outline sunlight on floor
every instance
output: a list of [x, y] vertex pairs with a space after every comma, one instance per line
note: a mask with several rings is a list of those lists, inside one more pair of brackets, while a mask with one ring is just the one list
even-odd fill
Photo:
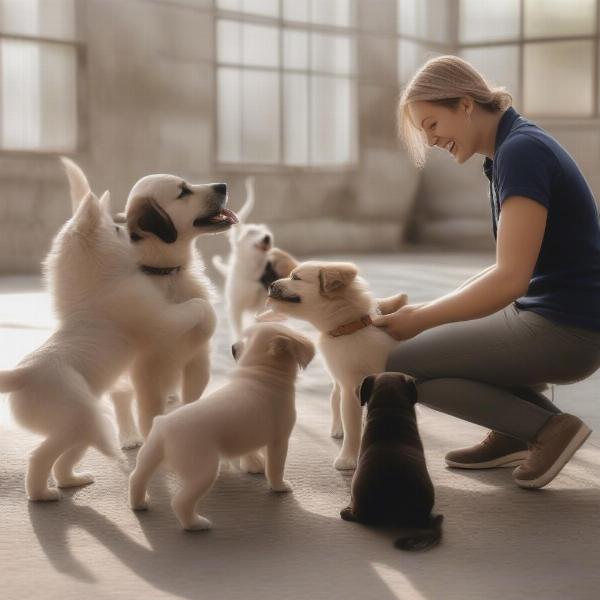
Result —
[[388, 586], [390, 593], [399, 600], [403, 600], [409, 598], [412, 600], [426, 600], [424, 596], [416, 590], [408, 578], [399, 571], [380, 563], [373, 562], [371, 564], [376, 572], [384, 583]]

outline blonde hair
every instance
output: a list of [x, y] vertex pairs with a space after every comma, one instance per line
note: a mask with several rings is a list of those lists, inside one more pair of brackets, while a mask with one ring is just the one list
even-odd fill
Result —
[[412, 122], [408, 106], [415, 101], [426, 101], [455, 109], [462, 97], [469, 96], [483, 109], [489, 112], [502, 112], [512, 104], [512, 95], [503, 87], [492, 87], [472, 65], [457, 56], [446, 55], [431, 59], [424, 64], [403, 90], [398, 105], [398, 132], [415, 164], [421, 168], [425, 163], [426, 142], [416, 125]]

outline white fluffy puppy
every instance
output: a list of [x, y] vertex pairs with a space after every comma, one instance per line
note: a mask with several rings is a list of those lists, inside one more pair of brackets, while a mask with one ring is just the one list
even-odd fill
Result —
[[244, 328], [244, 315], [249, 312], [255, 315], [264, 309], [267, 293], [267, 286], [261, 281], [269, 263], [269, 255], [273, 242], [273, 233], [265, 224], [254, 224], [246, 222], [252, 210], [255, 201], [254, 178], [246, 178], [246, 201], [237, 213], [239, 224], [231, 228], [228, 234], [231, 250], [226, 264], [221, 256], [214, 256], [212, 260], [215, 267], [225, 278], [225, 295], [232, 339], [238, 340]]
[[[205, 302], [207, 309], [202, 320], [193, 328], [177, 338], [173, 337], [165, 338], [162, 344], [140, 348], [130, 372], [138, 405], [138, 422], [143, 436], [148, 434], [154, 417], [164, 411], [168, 396], [179, 389], [184, 404], [200, 398], [208, 382], [210, 371], [210, 340], [216, 328], [216, 314], [210, 302], [213, 298], [212, 287], [204, 272], [204, 266], [194, 243], [199, 235], [224, 232], [237, 221], [236, 215], [225, 207], [227, 200], [227, 187], [224, 183], [193, 185], [174, 175], [157, 174], [144, 177], [133, 186], [128, 198], [125, 213], [118, 218], [125, 221], [132, 244], [131, 251], [139, 271], [161, 294], [168, 303], [174, 305], [196, 298]], [[132, 392], [121, 384], [113, 394], [123, 447], [133, 447], [141, 442], [131, 414]], [[73, 162], [68, 170], [72, 194], [76, 197], [84, 190], [90, 190], [87, 178]], [[133, 303], [125, 309], [134, 313], [138, 307]]]
[[314, 357], [315, 347], [309, 339], [280, 324], [257, 324], [248, 330], [243, 341], [234, 344], [232, 351], [238, 363], [228, 383], [210, 395], [170, 413], [156, 418], [149, 436], [139, 452], [136, 467], [130, 476], [129, 492], [130, 504], [133, 509], [147, 509], [146, 489], [149, 479], [163, 460], [182, 479], [182, 487], [173, 498], [172, 506], [182, 527], [189, 530], [210, 528], [210, 521], [194, 512], [197, 502], [210, 488], [217, 477], [221, 458], [232, 459], [266, 448], [266, 475], [273, 492], [287, 492], [292, 488], [283, 478], [289, 438], [295, 423], [295, 383], [298, 367], [305, 368]]
[[[294, 269], [289, 278], [278, 280], [270, 286], [267, 304], [275, 314], [282, 313], [308, 321], [320, 331], [319, 345], [334, 383], [331, 399], [332, 419], [331, 436], [343, 438], [343, 445], [334, 465], [337, 470], [355, 469], [361, 438], [361, 407], [356, 395], [356, 389], [367, 375], [383, 371], [388, 354], [397, 342], [381, 329], [371, 325], [370, 316], [376, 314], [379, 304], [370, 292], [365, 281], [357, 275], [357, 268], [353, 263], [335, 262], [304, 262]], [[406, 303], [407, 296], [402, 294], [385, 300], [385, 312], [396, 310]]]
[[136, 347], [162, 341], [169, 335], [181, 335], [202, 320], [207, 310], [206, 303], [198, 299], [172, 307], [137, 269], [126, 231], [113, 223], [108, 206], [108, 192], [100, 201], [90, 192], [81, 202], [74, 215], [56, 236], [45, 265], [51, 291], [60, 316], [60, 327], [41, 347], [24, 358], [14, 370], [0, 372], [0, 392], [11, 392], [10, 403], [17, 422], [46, 438], [31, 454], [26, 479], [26, 491], [31, 501], [57, 500], [61, 495], [57, 489], [48, 487], [48, 479], [52, 466], [57, 487], [82, 486], [93, 481], [91, 474], [74, 472], [73, 468], [90, 445], [108, 455], [116, 454], [111, 423], [99, 406], [99, 398], [127, 367], [133, 358]]

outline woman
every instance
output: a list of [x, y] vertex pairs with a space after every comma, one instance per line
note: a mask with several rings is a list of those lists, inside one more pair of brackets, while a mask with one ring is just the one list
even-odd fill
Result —
[[386, 370], [407, 373], [418, 380], [419, 401], [433, 408], [492, 429], [484, 441], [475, 446], [450, 452], [445, 458], [449, 467], [484, 468], [519, 465], [512, 475], [518, 486], [537, 489], [550, 483], [592, 432], [578, 417], [562, 412], [540, 393], [547, 383], [571, 383], [589, 376], [600, 367], [600, 227], [595, 199], [577, 165], [555, 139], [511, 108], [511, 95], [502, 88], [491, 88], [473, 66], [452, 55], [429, 60], [403, 91], [399, 104], [399, 129], [413, 159], [420, 167], [424, 164], [425, 144], [447, 150], [460, 165], [476, 154], [485, 155], [484, 172], [489, 180], [494, 234], [496, 241], [496, 262], [450, 294], [423, 305], [410, 305], [373, 321], [398, 340], [405, 340], [389, 356]]

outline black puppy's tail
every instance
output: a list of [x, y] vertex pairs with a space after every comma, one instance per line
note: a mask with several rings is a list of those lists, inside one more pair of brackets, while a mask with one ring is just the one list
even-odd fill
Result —
[[413, 529], [397, 539], [394, 544], [396, 548], [407, 551], [419, 551], [426, 550], [440, 543], [442, 535], [441, 527], [443, 520], [443, 515], [431, 516], [430, 522], [428, 527], [420, 529]]

